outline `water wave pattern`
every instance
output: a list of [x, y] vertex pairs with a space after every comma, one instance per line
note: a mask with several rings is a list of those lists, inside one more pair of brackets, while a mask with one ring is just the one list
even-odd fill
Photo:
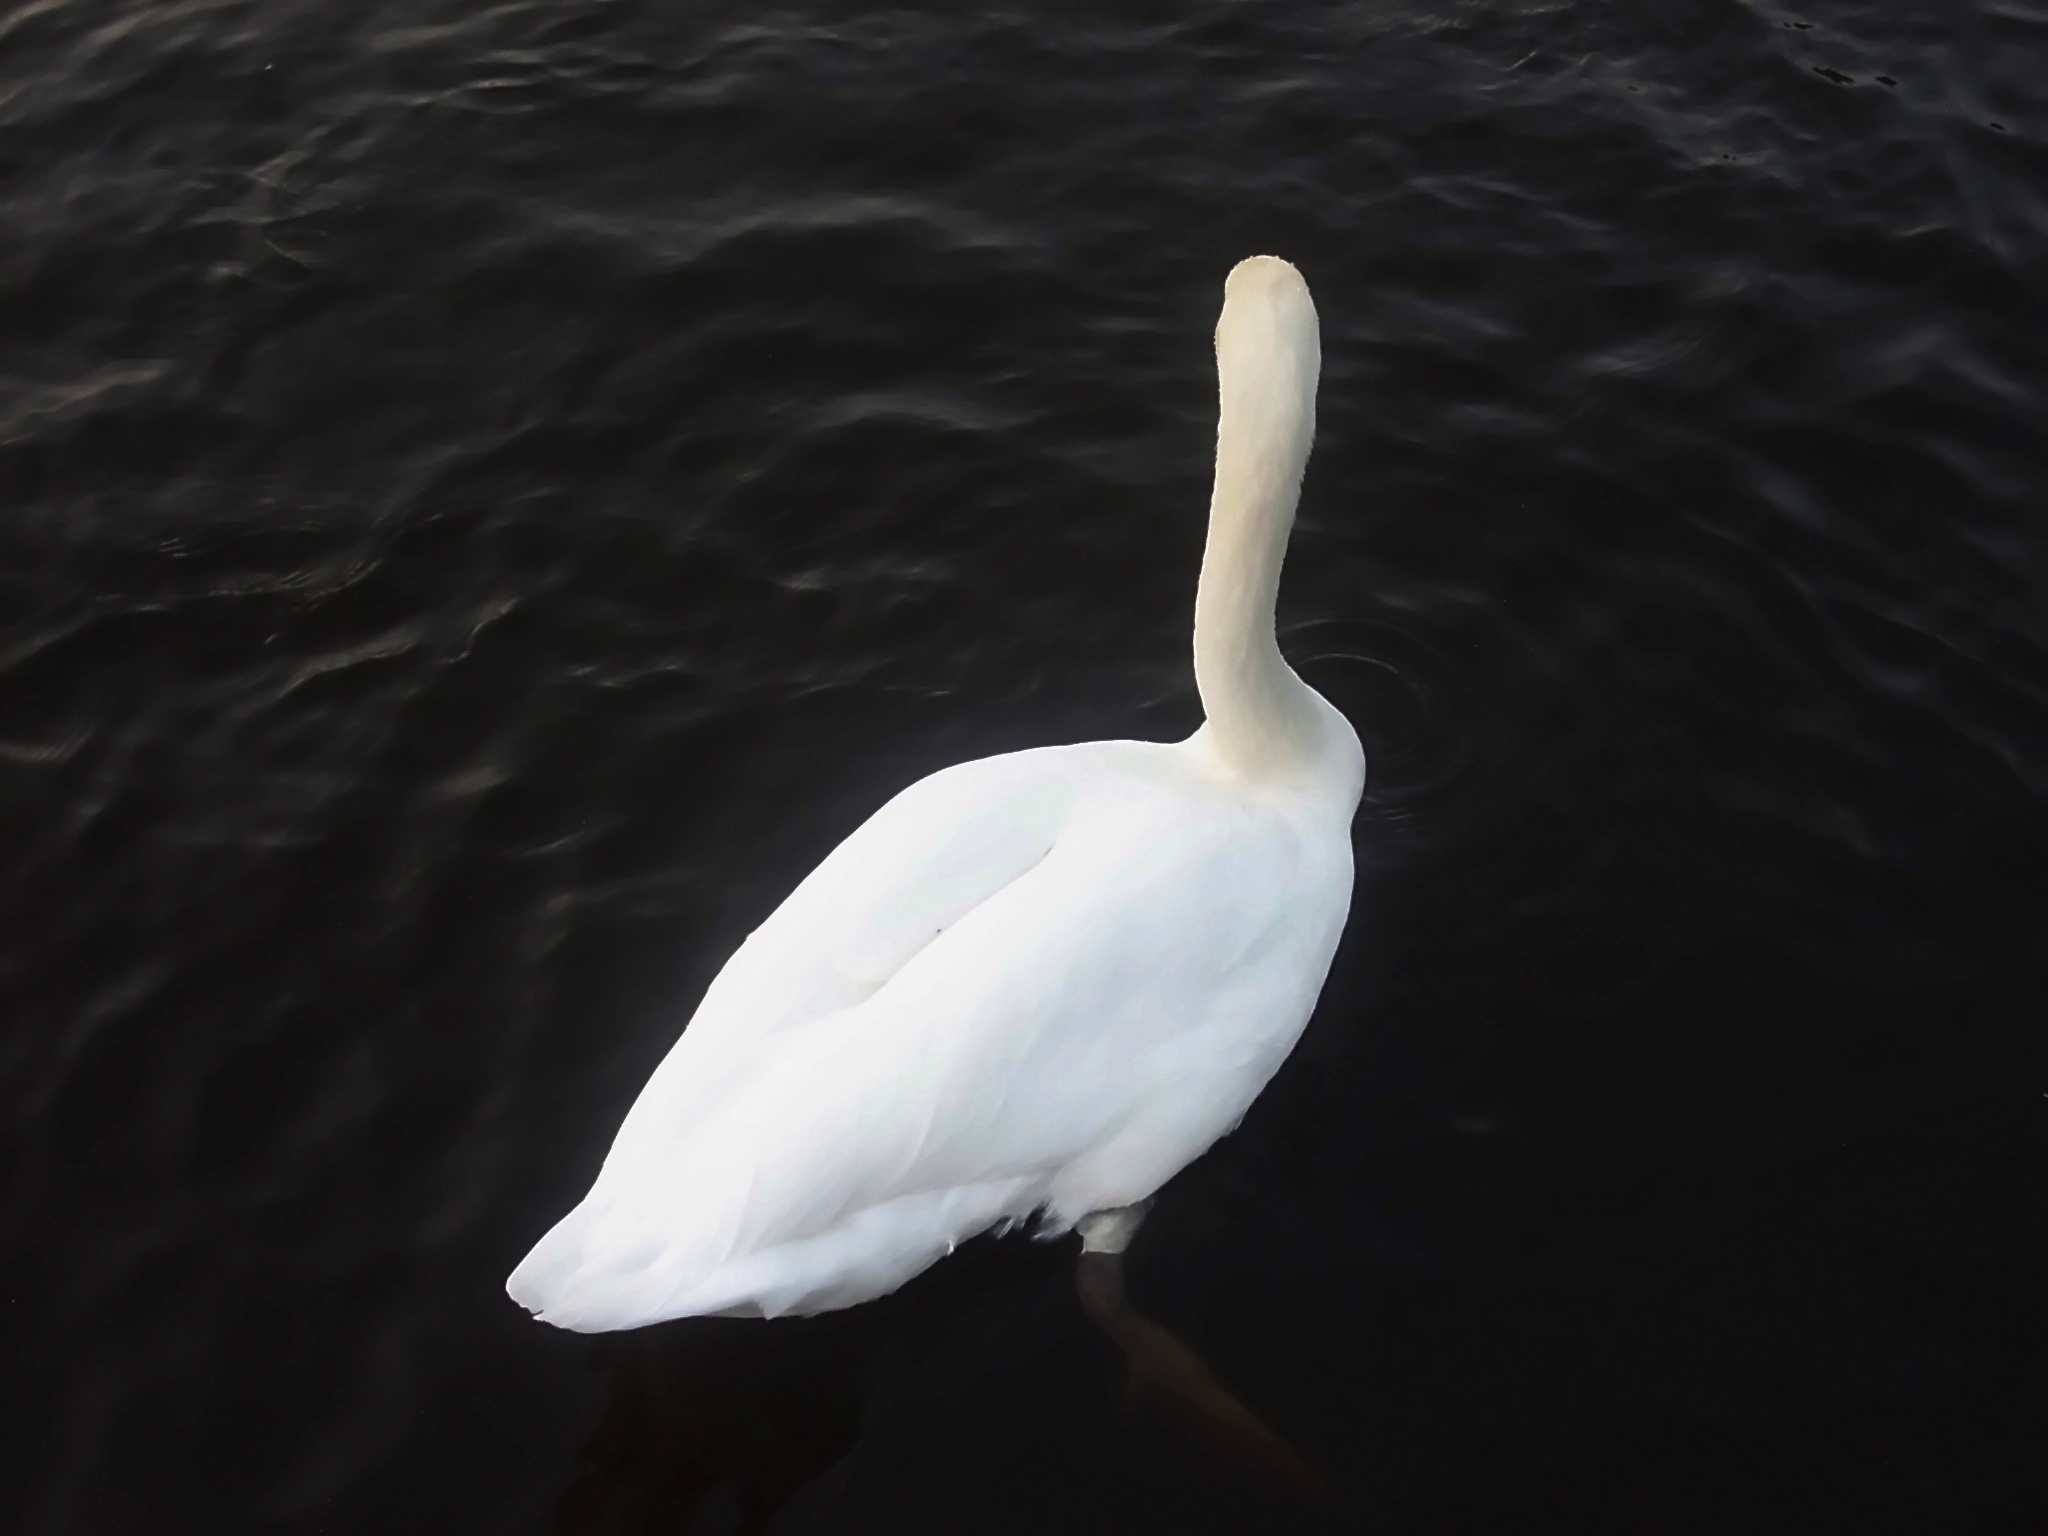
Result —
[[[1842, 1124], [1888, 1124], [1946, 1061], [2012, 1065], [1993, 991], [2038, 981], [2026, 918], [2048, 860], [2048, 535], [2043, 532], [2048, 8], [2022, 0], [1911, 9], [1850, 0], [1645, 8], [1540, 0], [1140, 6], [1152, 19], [797, 4], [36, 0], [0, 19], [0, 615], [0, 774], [5, 776], [9, 1307], [50, 1387], [27, 1434], [29, 1529], [140, 1531], [180, 1506], [267, 1528], [516, 1530], [547, 1523], [596, 1414], [588, 1371], [496, 1296], [498, 1276], [591, 1172], [613, 1122], [722, 957], [820, 853], [895, 787], [949, 759], [1052, 739], [1180, 733], [1196, 720], [1186, 647], [1214, 409], [1208, 330], [1228, 264], [1263, 249], [1300, 262], [1325, 320], [1320, 432], [1283, 600], [1283, 643], [1366, 739], [1359, 921], [1296, 1073], [1186, 1199], [1320, 1274], [1361, 1274], [1356, 1237], [1302, 1237], [1317, 1202], [1431, 1203], [1374, 1159], [1400, 1127], [1519, 1128], [1540, 1149], [1589, 1124], [1691, 1144], [1737, 1099], [1765, 1144], [1824, 1083]], [[870, 1471], [944, 1413], [907, 1382], [955, 1357], [933, 1346], [862, 1367], [867, 1415], [833, 1495], [891, 1518], [912, 1495]], [[1360, 1422], [1268, 1367], [1328, 1459], [1371, 1462]], [[1427, 1371], [1386, 1388], [1435, 1403]]]

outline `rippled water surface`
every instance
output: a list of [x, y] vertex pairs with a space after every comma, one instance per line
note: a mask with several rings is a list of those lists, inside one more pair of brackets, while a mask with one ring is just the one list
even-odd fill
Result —
[[[2048, 6], [1965, 4], [1224, 3], [1070, 11], [313, 0], [35, 0], [0, 14], [0, 781], [6, 784], [0, 974], [11, 1530], [135, 1531], [2020, 1530], [2041, 1518], [2048, 1106], [2041, 917], [2048, 881], [2048, 400]], [[1356, 724], [1371, 760], [1351, 931], [1303, 1046], [1238, 1134], [1169, 1187], [1131, 1262], [1131, 1292], [1330, 1480], [1329, 1506], [1308, 1510], [1139, 1394], [1074, 1303], [1064, 1246], [979, 1242], [885, 1303], [809, 1323], [695, 1323], [594, 1340], [536, 1326], [501, 1294], [503, 1273], [589, 1181], [619, 1116], [723, 958], [812, 862], [895, 788], [949, 760], [1041, 742], [1191, 729], [1188, 625], [1214, 419], [1209, 332], [1228, 265], [1262, 249], [1302, 266], [1324, 317], [1321, 430], [1282, 600], [1283, 645]]]

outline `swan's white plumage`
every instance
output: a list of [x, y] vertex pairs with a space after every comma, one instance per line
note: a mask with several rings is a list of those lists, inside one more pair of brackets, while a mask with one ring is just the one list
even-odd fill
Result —
[[[950, 767], [907, 788], [843, 842], [736, 951], [627, 1115], [589, 1195], [542, 1239], [507, 1281], [509, 1294], [551, 1324], [597, 1332], [693, 1314], [817, 1312], [883, 1295], [980, 1230], [1040, 1213], [1055, 1227], [1143, 1199], [1235, 1124], [1294, 1044], [1314, 1005], [1349, 907], [1350, 827], [1364, 760], [1348, 723], [1287, 670], [1272, 642], [1270, 591], [1234, 604], [1220, 591], [1217, 519], [1238, 513], [1283, 545], [1313, 418], [1314, 357], [1305, 366], [1308, 426], [1302, 426], [1300, 328], [1313, 351], [1313, 309], [1293, 268], [1258, 257], [1233, 272], [1226, 306], [1276, 305], [1277, 346], [1256, 332], [1248, 364], [1278, 359], [1277, 398], [1240, 429], [1260, 451], [1267, 481], [1235, 492], [1246, 508], [1226, 508], [1223, 445], [1204, 587], [1212, 669], [1245, 694], [1184, 743], [1100, 742], [1019, 752]], [[1226, 332], [1219, 327], [1226, 440], [1233, 433]]]

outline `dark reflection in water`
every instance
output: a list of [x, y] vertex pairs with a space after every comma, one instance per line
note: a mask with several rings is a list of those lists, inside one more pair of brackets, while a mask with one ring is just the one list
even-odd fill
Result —
[[814, 1340], [844, 1326], [828, 1322], [793, 1326], [773, 1351], [763, 1350], [757, 1329], [666, 1328], [612, 1350], [605, 1407], [558, 1508], [555, 1528], [561, 1534], [691, 1528], [692, 1520], [727, 1514], [743, 1530], [765, 1530], [796, 1493], [854, 1448], [859, 1426], [859, 1385], [843, 1348], [819, 1347]]
[[[759, 1328], [719, 1323], [664, 1327], [592, 1345], [606, 1380], [605, 1402], [557, 1507], [554, 1529], [566, 1533], [713, 1528], [774, 1529], [777, 1516], [827, 1525], [848, 1518], [848, 1502], [883, 1494], [902, 1509], [928, 1503], [918, 1486], [946, 1487], [950, 1473], [914, 1450], [900, 1465], [877, 1457], [878, 1471], [863, 1479], [847, 1476], [859, 1440], [863, 1398], [905, 1365], [962, 1349], [987, 1357], [983, 1370], [1001, 1382], [1007, 1353], [1052, 1355], [1034, 1374], [1038, 1392], [970, 1390], [952, 1401], [953, 1415], [981, 1435], [999, 1427], [1011, 1449], [1090, 1425], [1107, 1459], [1139, 1475], [1166, 1467], [1184, 1518], [1225, 1510], [1314, 1530], [1364, 1513], [1341, 1507], [1332, 1480], [1218, 1381], [1187, 1345], [1129, 1303], [1116, 1262], [1099, 1256], [1075, 1265], [1068, 1247], [1033, 1252], [1021, 1241], [978, 1243], [957, 1257], [970, 1279], [926, 1278], [903, 1298], [860, 1311], [792, 1322], [766, 1348]], [[1091, 1336], [1058, 1295], [1057, 1275], [1076, 1268], [1081, 1308], [1099, 1332]], [[1002, 1309], [987, 1307], [1001, 1266], [1028, 1285], [1021, 1317], [1014, 1284]], [[959, 1390], [959, 1361], [948, 1358], [921, 1395]], [[942, 1504], [928, 1507], [931, 1520], [949, 1520]], [[996, 1405], [1014, 1405], [1008, 1425]]]
[[[2048, 823], [2048, 532], [2043, 529], [2048, 17], [2035, 5], [1204, 4], [1103, 16], [654, 6], [627, 1], [166, 6], [57, 0], [0, 17], [0, 503], [0, 1078], [14, 1528], [376, 1530], [2012, 1530], [2048, 1524], [2043, 1484]], [[1209, 329], [1229, 264], [1262, 249], [1300, 263], [1325, 317], [1319, 440], [1282, 603], [1285, 647], [1357, 724], [1371, 760], [1353, 924], [1304, 1045], [1238, 1134], [1171, 1185], [1130, 1258], [1128, 1296], [1329, 1488], [1316, 1506], [1145, 1391], [1075, 1297], [1072, 1252], [1017, 1240], [978, 1243], [877, 1307], [797, 1325], [684, 1325], [596, 1341], [536, 1328], [501, 1296], [504, 1272], [592, 1176], [611, 1129], [723, 957], [818, 857], [896, 787], [951, 760], [1035, 743], [1191, 729], [1187, 631], [1214, 421]]]

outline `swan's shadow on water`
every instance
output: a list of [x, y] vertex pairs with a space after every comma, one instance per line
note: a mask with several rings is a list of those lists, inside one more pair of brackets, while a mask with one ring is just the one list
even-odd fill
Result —
[[860, 1353], [847, 1333], [826, 1320], [780, 1322], [772, 1340], [760, 1324], [721, 1322], [673, 1324], [596, 1341], [610, 1356], [606, 1403], [556, 1510], [555, 1530], [565, 1536], [695, 1530], [707, 1516], [728, 1515], [705, 1528], [763, 1533], [794, 1496], [855, 1448], [860, 1424]]
[[[606, 1403], [556, 1509], [554, 1529], [563, 1536], [708, 1530], [766, 1533], [795, 1498], [858, 1447], [871, 1365], [877, 1352], [893, 1348], [906, 1316], [894, 1299], [849, 1312], [774, 1322], [690, 1321], [593, 1340], [609, 1357]], [[1334, 1508], [1333, 1486], [1327, 1476], [1228, 1390], [1187, 1342], [1129, 1303], [1121, 1255], [1077, 1255], [1061, 1243], [1062, 1268], [1072, 1267], [1061, 1305], [1076, 1308], [1119, 1360], [1124, 1427], [1135, 1437], [1168, 1439], [1174, 1456], [1202, 1466], [1206, 1477], [1251, 1489], [1274, 1503], [1307, 1514]], [[1029, 1325], [1005, 1343], [1029, 1349]], [[1026, 1324], [1052, 1321], [1041, 1312]]]

